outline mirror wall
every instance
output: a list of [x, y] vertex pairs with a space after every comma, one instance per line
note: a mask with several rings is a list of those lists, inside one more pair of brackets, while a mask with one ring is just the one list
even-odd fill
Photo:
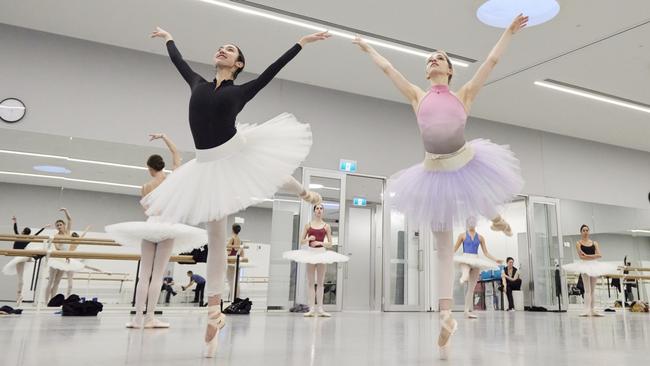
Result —
[[[49, 224], [41, 235], [56, 235], [55, 220], [66, 218], [59, 208], [67, 208], [72, 220], [72, 231], [82, 234], [87, 230], [86, 238], [109, 238], [103, 230], [106, 225], [128, 221], [141, 221], [146, 218], [139, 203], [141, 186], [150, 179], [145, 163], [150, 154], [160, 154], [169, 165], [172, 157], [161, 141], [154, 141], [148, 146], [122, 144], [3, 129], [0, 138], [0, 233], [7, 234], [13, 233], [12, 216], [16, 216], [19, 230], [30, 226], [32, 233]], [[240, 265], [238, 295], [252, 299], [254, 309], [266, 309], [269, 292], [269, 275], [274, 265], [290, 266], [289, 262], [272, 260], [271, 242], [285, 242], [285, 238], [272, 235], [287, 235], [290, 247], [293, 226], [298, 224], [300, 202], [298, 198], [285, 192], [278, 192], [277, 196], [228, 217], [228, 227], [237, 222], [242, 228], [239, 235], [244, 244]], [[130, 307], [133, 298], [138, 262], [134, 260], [107, 259], [84, 259], [85, 268], [75, 273], [72, 280], [72, 293], [89, 298], [96, 297], [108, 307]], [[161, 306], [180, 307], [197, 307], [192, 289], [181, 290], [190, 282], [187, 271], [206, 277], [205, 263], [191, 264], [170, 263], [165, 274], [173, 280], [172, 287], [177, 294], [170, 297], [166, 305], [166, 291], [161, 291], [159, 302]], [[26, 262], [22, 289], [23, 307], [33, 306], [37, 287], [42, 295], [48, 279], [48, 271], [43, 262]], [[16, 275], [3, 275], [0, 284], [0, 302], [12, 305], [17, 297], [18, 284]], [[109, 257], [115, 254], [138, 254], [141, 249], [134, 247], [80, 245], [76, 251], [102, 253]], [[234, 294], [233, 280], [235, 269], [234, 263], [229, 269], [228, 291], [224, 296], [224, 300], [230, 301]], [[276, 277], [282, 282], [289, 283], [290, 270], [280, 270]], [[57, 291], [66, 295], [68, 284], [64, 276]], [[16, 257], [1, 255], [0, 268]], [[12, 242], [0, 242], [0, 250], [12, 248]], [[188, 162], [193, 156], [192, 152], [183, 152], [183, 160]], [[42, 243], [32, 243], [26, 249], [42, 249]], [[294, 175], [300, 180], [301, 170]], [[40, 274], [40, 283], [35, 283]]]

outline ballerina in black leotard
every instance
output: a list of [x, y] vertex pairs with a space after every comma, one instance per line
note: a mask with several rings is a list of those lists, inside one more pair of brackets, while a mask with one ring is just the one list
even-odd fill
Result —
[[221, 314], [219, 306], [224, 285], [226, 262], [226, 222], [227, 216], [271, 196], [283, 186], [311, 203], [320, 203], [320, 196], [303, 188], [291, 175], [306, 157], [310, 149], [312, 140], [309, 125], [300, 123], [291, 115], [284, 113], [260, 125], [236, 125], [236, 117], [246, 104], [277, 75], [280, 70], [300, 52], [306, 44], [329, 38], [327, 31], [303, 37], [256, 78], [248, 82], [236, 85], [234, 81], [245, 65], [244, 55], [236, 45], [228, 44], [221, 46], [213, 57], [217, 75], [212, 81], [208, 81], [192, 70], [182, 57], [169, 33], [158, 27], [150, 36], [164, 38], [170, 58], [191, 89], [189, 108], [189, 121], [196, 149], [196, 158], [183, 165], [172, 174], [154, 191], [143, 198], [142, 203], [148, 209], [146, 214], [160, 216], [163, 220], [192, 224], [207, 223], [209, 252], [207, 262], [208, 326], [205, 337], [207, 347], [206, 356], [211, 358], [216, 354], [217, 333], [225, 324], [225, 316]]

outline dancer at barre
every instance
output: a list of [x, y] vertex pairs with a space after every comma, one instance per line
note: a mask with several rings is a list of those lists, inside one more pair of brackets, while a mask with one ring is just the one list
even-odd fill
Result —
[[[24, 284], [23, 282], [25, 265], [28, 262], [33, 261], [33, 258], [29, 257], [15, 257], [4, 266], [2, 272], [6, 275], [16, 275], [17, 281], [17, 289], [16, 306], [20, 307], [23, 300], [22, 292]], [[17, 235], [31, 235], [31, 228], [25, 227], [20, 233], [18, 230], [17, 219], [13, 215], [12, 220], [14, 233]], [[13, 245], [13, 249], [24, 250], [30, 243], [30, 241], [15, 241]], [[53, 225], [49, 224], [44, 226], [33, 235], [37, 236], [40, 234], [47, 228], [51, 227]]]

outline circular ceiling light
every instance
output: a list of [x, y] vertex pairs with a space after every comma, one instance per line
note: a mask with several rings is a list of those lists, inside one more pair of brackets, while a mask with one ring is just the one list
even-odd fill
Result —
[[37, 166], [33, 166], [33, 169], [37, 171], [49, 173], [62, 174], [68, 174], [72, 171], [64, 167], [59, 166], [47, 165], [35, 165]]
[[503, 28], [507, 28], [518, 14], [523, 14], [529, 17], [528, 27], [537, 25], [548, 21], [555, 17], [559, 12], [560, 6], [556, 0], [488, 0], [478, 8], [476, 15], [481, 22], [494, 27]]

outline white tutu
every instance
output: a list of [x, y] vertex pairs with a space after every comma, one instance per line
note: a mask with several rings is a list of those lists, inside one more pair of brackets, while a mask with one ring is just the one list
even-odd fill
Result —
[[49, 267], [66, 272], [70, 272], [70, 271], [74, 272], [84, 270], [85, 266], [81, 261], [72, 258], [68, 259], [64, 258], [49, 258], [48, 263], [48, 267]]
[[193, 224], [221, 219], [272, 196], [308, 155], [312, 142], [310, 125], [299, 123], [292, 114], [283, 113], [269, 121], [258, 125], [239, 125], [237, 134], [227, 142], [215, 148], [196, 151], [196, 158], [179, 167], [165, 179], [161, 185], [141, 200], [143, 206], [148, 208], [146, 214], [160, 216], [166, 221]]
[[328, 264], [340, 262], [347, 262], [350, 258], [346, 256], [331, 250], [327, 250], [323, 247], [319, 248], [313, 248], [305, 245], [301, 249], [289, 251], [283, 253], [283, 258], [300, 263], [317, 264]]
[[33, 261], [33, 258], [29, 257], [18, 257], [14, 258], [4, 266], [2, 270], [3, 274], [8, 275], [16, 275], [17, 273], [16, 266], [20, 263], [24, 263]]
[[105, 230], [114, 241], [125, 246], [140, 248], [143, 239], [154, 243], [158, 243], [165, 240], [174, 239], [174, 252], [182, 252], [198, 248], [206, 244], [208, 240], [206, 231], [202, 229], [182, 224], [172, 224], [160, 222], [155, 217], [151, 217], [145, 222], [125, 222], [106, 226]]
[[575, 273], [582, 274], [586, 274], [591, 277], [599, 277], [608, 274], [618, 274], [618, 269], [616, 264], [609, 263], [605, 262], [601, 262], [597, 260], [580, 260], [572, 263], [563, 265], [562, 267], [565, 271]]
[[491, 260], [484, 258], [478, 256], [478, 254], [464, 253], [458, 256], [454, 256], [453, 262], [457, 264], [464, 264], [468, 265], [472, 268], [477, 268], [482, 270], [487, 269], [494, 269], [498, 268], [498, 264]]

